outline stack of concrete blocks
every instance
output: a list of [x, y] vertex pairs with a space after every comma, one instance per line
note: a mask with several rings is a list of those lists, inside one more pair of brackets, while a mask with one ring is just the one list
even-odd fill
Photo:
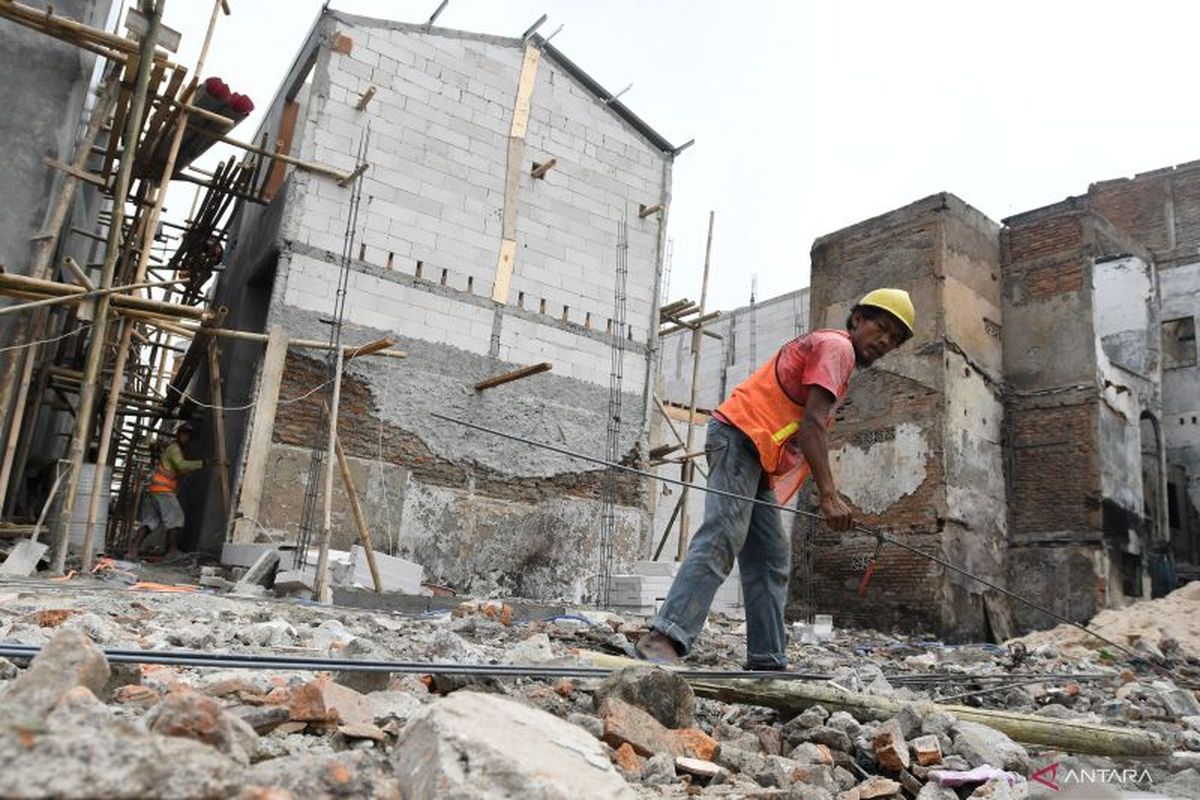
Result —
[[[668, 203], [674, 149], [560, 54], [541, 43], [370, 19], [325, 9], [297, 59], [291, 86], [304, 82], [304, 64], [312, 64], [307, 90], [290, 95], [301, 102], [291, 154], [350, 172], [357, 166], [359, 143], [371, 129], [345, 304], [345, 339], [354, 343], [390, 335], [410, 357], [352, 362], [343, 383], [364, 402], [343, 404], [342, 437], [352, 469], [382, 470], [387, 502], [368, 491], [366, 514], [373, 529], [397, 530], [400, 551], [424, 565], [431, 579], [466, 592], [500, 591], [541, 600], [594, 597], [601, 507], [596, 473], [580, 462], [432, 419], [434, 410], [590, 454], [605, 452], [619, 221], [627, 220], [628, 244], [620, 449], [623, 454], [644, 453], [665, 212], [639, 217], [640, 207]], [[293, 338], [325, 338], [334, 306], [353, 190], [323, 176], [292, 171], [276, 203], [283, 202], [268, 324], [281, 324]], [[277, 420], [267, 481], [280, 486], [302, 482], [319, 413], [301, 404], [287, 407], [284, 425]], [[638, 486], [617, 501], [617, 564], [638, 558], [650, 529], [645, 488]], [[259, 524], [294, 531], [302, 508], [294, 497], [266, 497]], [[484, 378], [547, 360], [553, 371], [478, 394], [470, 388]], [[298, 355], [290, 355], [281, 395], [296, 397], [311, 389], [314, 368], [302, 380]], [[335, 496], [335, 544], [347, 549], [352, 531], [340, 485]], [[532, 77], [527, 124], [519, 143], [514, 123], [523, 73]], [[510, 277], [503, 256], [511, 232], [515, 245]], [[557, 160], [543, 178], [531, 177], [532, 165]], [[535, 72], [528, 68], [533, 45], [542, 50]], [[221, 300], [233, 309], [241, 298], [234, 292]], [[373, 88], [373, 98], [360, 110], [359, 98]], [[274, 105], [289, 101], [286, 84]]]
[[[640, 561], [633, 564], [630, 574], [613, 575], [610, 584], [610, 606], [614, 611], [649, 616], [657, 612], [664, 602], [681, 564], [674, 561]], [[739, 571], [736, 565], [714, 595], [711, 611], [738, 618], [744, 618], [744, 605]]]
[[[226, 566], [249, 568], [266, 552], [277, 551], [281, 554], [275, 581], [277, 585], [313, 588], [319, 551], [315, 548], [310, 549], [304, 569], [293, 569], [296, 548], [295, 544], [239, 543], [227, 543], [222, 549], [221, 563]], [[421, 565], [407, 560], [376, 552], [374, 556], [384, 592], [414, 595], [426, 593], [422, 586], [424, 579], [424, 571]], [[329, 556], [331, 582], [334, 586], [374, 590], [374, 583], [363, 548], [355, 544], [349, 551], [330, 549]]]

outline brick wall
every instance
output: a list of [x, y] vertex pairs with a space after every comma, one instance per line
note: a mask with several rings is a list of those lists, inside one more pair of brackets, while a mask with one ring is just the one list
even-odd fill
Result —
[[1097, 458], [1097, 401], [1093, 399], [1072, 405], [1044, 407], [1023, 407], [1011, 401], [1008, 410], [1011, 510], [1014, 538], [1019, 540], [1040, 534], [1099, 530], [1099, 468]]
[[[499, 499], [537, 502], [548, 496], [566, 496], [595, 499], [601, 496], [603, 471], [586, 470], [547, 477], [526, 478], [503, 475], [485, 466], [452, 461], [433, 451], [417, 435], [381, 421], [376, 412], [377, 398], [366, 382], [346, 374], [343, 378], [339, 407], [339, 437], [347, 455], [401, 466], [409, 472], [412, 478], [430, 486], [470, 489], [473, 493]], [[273, 442], [300, 447], [312, 447], [314, 433], [326, 431], [322, 410], [325, 392], [319, 391], [304, 399], [281, 406], [275, 424]], [[323, 361], [289, 351], [280, 392], [281, 399], [301, 397], [328, 380], [328, 368]], [[644, 503], [644, 482], [635, 476], [619, 475], [618, 480], [618, 503], [638, 507]]]

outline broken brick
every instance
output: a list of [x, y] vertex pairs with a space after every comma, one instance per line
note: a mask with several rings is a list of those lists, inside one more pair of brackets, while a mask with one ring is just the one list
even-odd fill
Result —
[[618, 768], [629, 775], [634, 776], [641, 776], [644, 766], [644, 761], [636, 752], [630, 744], [626, 742], [621, 744], [614, 753], [613, 759]]
[[681, 755], [681, 746], [673, 732], [666, 728], [651, 715], [643, 710], [611, 696], [601, 706], [600, 712], [603, 722], [603, 740], [614, 748], [619, 748], [621, 744], [627, 743], [640, 755], [650, 756], [660, 753], [669, 753], [673, 755]]
[[69, 609], [43, 609], [36, 612], [33, 616], [34, 620], [39, 627], [57, 627], [62, 624], [65, 620], [77, 613], [76, 611]]
[[941, 763], [942, 753], [939, 738], [935, 735], [926, 735], [914, 739], [910, 744], [915, 755], [917, 764], [923, 766], [928, 766]]
[[713, 761], [719, 753], [721, 745], [718, 741], [697, 728], [687, 728], [674, 731], [675, 736], [683, 753], [687, 756], [705, 761]]
[[876, 759], [883, 768], [893, 772], [898, 772], [909, 767], [910, 761], [908, 746], [899, 724], [892, 719], [885, 723], [874, 737], [872, 742]]
[[120, 704], [141, 705], [152, 705], [159, 700], [160, 694], [152, 688], [137, 684], [130, 684], [119, 687], [112, 695], [112, 701]]

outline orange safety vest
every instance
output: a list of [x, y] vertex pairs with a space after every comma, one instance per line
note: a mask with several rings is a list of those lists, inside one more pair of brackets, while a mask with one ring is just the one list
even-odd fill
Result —
[[152, 474], [148, 489], [148, 493], [176, 493], [179, 485], [179, 478], [173, 474], [164, 466], [160, 463], [156, 468]]
[[[746, 380], [735, 388], [729, 398], [718, 406], [717, 413], [751, 439], [757, 450], [763, 470], [780, 503], [785, 504], [804, 483], [810, 472], [806, 459], [785, 453], [789, 441], [798, 433], [805, 411], [805, 407], [791, 399], [782, 388], [777, 372], [780, 349]], [[837, 401], [845, 396], [848, 385], [848, 381], [838, 390]]]

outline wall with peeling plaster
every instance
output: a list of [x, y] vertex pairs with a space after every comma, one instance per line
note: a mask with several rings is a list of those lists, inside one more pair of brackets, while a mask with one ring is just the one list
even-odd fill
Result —
[[[1192, 541], [1181, 542], [1177, 551], [1190, 553], [1200, 549], [1200, 496], [1200, 364], [1163, 370], [1163, 410], [1162, 425], [1170, 462], [1178, 467], [1183, 474], [1178, 474], [1175, 482], [1177, 535]], [[1200, 328], [1200, 263], [1193, 262], [1164, 269], [1159, 274], [1161, 301], [1160, 320], [1165, 321], [1191, 317], [1195, 326]]]

